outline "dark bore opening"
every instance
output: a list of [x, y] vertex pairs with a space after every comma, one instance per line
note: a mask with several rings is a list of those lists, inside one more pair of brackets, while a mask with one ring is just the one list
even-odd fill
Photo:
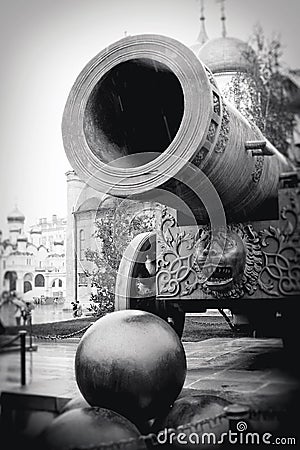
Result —
[[[109, 71], [97, 84], [93, 90], [88, 101], [84, 117], [84, 131], [87, 142], [93, 153], [102, 161], [120, 167], [139, 166], [154, 159], [158, 153], [162, 153], [168, 147], [178, 131], [182, 119], [184, 107], [184, 96], [179, 80], [167, 66], [154, 60], [146, 59], [135, 59], [119, 64]], [[121, 158], [130, 154], [130, 158]]]

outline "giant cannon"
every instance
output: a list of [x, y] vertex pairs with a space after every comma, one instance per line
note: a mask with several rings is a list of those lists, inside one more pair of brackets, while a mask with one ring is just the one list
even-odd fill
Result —
[[[247, 317], [254, 329], [262, 329], [280, 317], [281, 323], [292, 318], [292, 303], [300, 292], [299, 240], [300, 234], [299, 182], [297, 172], [288, 161], [264, 136], [259, 129], [223, 98], [211, 72], [190, 49], [173, 39], [157, 35], [128, 36], [106, 48], [88, 63], [79, 75], [69, 95], [64, 112], [62, 127], [65, 151], [76, 173], [94, 189], [117, 197], [157, 202], [163, 206], [159, 210], [156, 230], [136, 237], [126, 250], [120, 265], [116, 286], [116, 309], [147, 308], [168, 319], [181, 333], [185, 312], [203, 311], [207, 308], [230, 309], [237, 316]], [[138, 288], [141, 283], [148, 288], [142, 291]]]

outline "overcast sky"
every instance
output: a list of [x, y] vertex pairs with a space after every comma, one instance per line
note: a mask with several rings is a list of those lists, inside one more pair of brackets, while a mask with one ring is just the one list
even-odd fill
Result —
[[[199, 2], [194, 0], [0, 0], [0, 43], [1, 53], [0, 92], [0, 196], [0, 229], [6, 229], [6, 217], [16, 202], [26, 217], [26, 222], [29, 226], [39, 217], [49, 217], [54, 214], [66, 216], [66, 188], [65, 173], [70, 167], [64, 153], [61, 137], [61, 118], [66, 98], [75, 79], [85, 64], [106, 45], [123, 37], [126, 30], [128, 34], [149, 33], [164, 34], [175, 38], [188, 45], [194, 43], [199, 30]], [[247, 40], [256, 23], [261, 23], [267, 36], [280, 32], [285, 51], [284, 61], [293, 68], [300, 68], [299, 33], [300, 0], [227, 0], [226, 7], [228, 35]], [[206, 27], [210, 38], [220, 36], [219, 4], [214, 0], [206, 0]]]

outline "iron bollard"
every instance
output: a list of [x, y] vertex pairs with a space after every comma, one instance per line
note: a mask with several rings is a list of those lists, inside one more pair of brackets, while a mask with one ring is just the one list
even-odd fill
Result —
[[249, 417], [250, 409], [248, 406], [236, 404], [231, 404], [233, 405], [229, 405], [224, 408], [224, 412], [225, 412], [229, 421], [229, 430], [233, 431], [234, 432], [242, 432], [247, 430]]
[[32, 351], [32, 314], [30, 310], [29, 321], [29, 325], [30, 329], [29, 340], [30, 351]]
[[21, 369], [21, 385], [24, 386], [26, 385], [26, 336], [27, 332], [25, 330], [21, 330], [20, 332], [19, 330], [20, 343]]

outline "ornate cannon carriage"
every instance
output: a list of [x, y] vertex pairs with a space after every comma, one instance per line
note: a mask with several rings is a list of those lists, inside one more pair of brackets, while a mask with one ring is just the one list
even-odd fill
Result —
[[[208, 308], [229, 309], [237, 316], [246, 316], [254, 329], [265, 329], [281, 316], [281, 323], [293, 321], [293, 303], [300, 292], [300, 273], [299, 250], [300, 231], [299, 180], [297, 172], [263, 135], [259, 129], [223, 98], [209, 69], [184, 45], [170, 38], [156, 35], [142, 35], [125, 38], [108, 47], [91, 60], [79, 75], [70, 93], [64, 112], [62, 129], [65, 151], [76, 173], [94, 189], [114, 196], [162, 205], [157, 211], [157, 226], [155, 231], [137, 236], [125, 251], [118, 273], [115, 292], [117, 309], [140, 308], [155, 312], [173, 323], [178, 332], [182, 332], [185, 312], [201, 312]], [[295, 329], [284, 326], [285, 331]]]

